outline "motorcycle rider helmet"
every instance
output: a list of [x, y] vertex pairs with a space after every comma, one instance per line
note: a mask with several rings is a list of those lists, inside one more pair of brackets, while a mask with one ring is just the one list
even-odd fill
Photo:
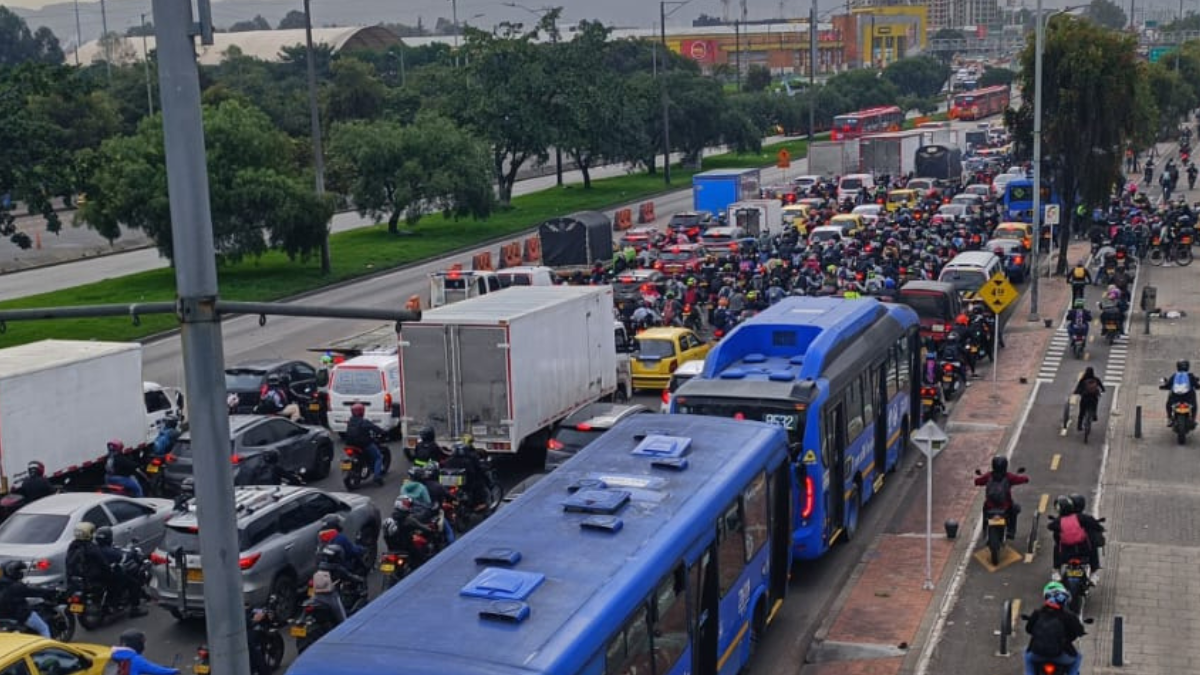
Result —
[[267, 376], [266, 380], [266, 384], [270, 387], [275, 387], [280, 385], [282, 381], [280, 376], [276, 373], [272, 373]]
[[343, 531], [344, 525], [344, 519], [341, 515], [335, 514], [329, 514], [322, 519], [321, 524], [321, 530], [331, 529], [339, 532]]
[[1071, 498], [1066, 495], [1058, 495], [1055, 500], [1055, 507], [1060, 517], [1071, 515], [1074, 511], [1074, 504]]
[[419, 440], [423, 443], [434, 443], [436, 435], [435, 431], [432, 427], [426, 426], [421, 429], [419, 433]]
[[29, 477], [40, 477], [45, 475], [45, 465], [39, 461], [31, 461], [27, 466], [27, 472]]
[[1071, 494], [1070, 498], [1072, 502], [1075, 513], [1080, 514], [1084, 513], [1086, 508], [1086, 498], [1081, 494]]
[[360, 403], [354, 403], [351, 407], [350, 412], [353, 417], [362, 418], [365, 416], [365, 408], [364, 404]]
[[474, 438], [472, 434], [467, 433], [462, 435], [460, 439], [462, 444], [468, 448], [473, 448]]
[[93, 540], [96, 529], [95, 525], [89, 522], [81, 522], [75, 526], [74, 533], [74, 539], [80, 541], [89, 541]]
[[423, 483], [431, 481], [436, 481], [438, 477], [438, 469], [434, 466], [425, 465], [421, 466], [414, 466], [410, 467], [407, 473], [408, 477], [415, 481]]
[[1189, 372], [1190, 368], [1190, 361], [1185, 359], [1177, 361], [1176, 366], [1178, 372]]
[[101, 546], [111, 546], [113, 543], [113, 533], [111, 527], [104, 526], [97, 529], [94, 535], [93, 539], [95, 543]]
[[21, 581], [28, 567], [27, 562], [16, 560], [5, 562], [2, 569], [3, 577], [13, 582]]
[[144, 651], [146, 637], [143, 631], [136, 629], [127, 629], [119, 635], [119, 645], [128, 647], [140, 654]]
[[107, 443], [107, 449], [110, 454], [117, 453], [123, 453], [125, 449], [124, 443], [120, 440], [112, 440]]
[[965, 313], [961, 313], [954, 318], [954, 323], [959, 326], [965, 326], [969, 325], [969, 319]]
[[991, 466], [994, 474], [1006, 474], [1008, 470], [1009, 464], [1008, 459], [1003, 456], [996, 456], [992, 458]]
[[1060, 582], [1052, 581], [1045, 586], [1043, 590], [1043, 597], [1047, 606], [1060, 609], [1068, 604], [1071, 596], [1069, 591]]

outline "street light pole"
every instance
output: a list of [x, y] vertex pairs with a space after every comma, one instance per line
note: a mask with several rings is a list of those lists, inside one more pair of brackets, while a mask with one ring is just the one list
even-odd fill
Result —
[[[306, 47], [306, 69], [311, 131], [311, 140], [314, 158], [315, 192], [319, 200], [324, 194], [325, 190], [322, 140], [316, 84], [315, 59], [312, 35], [310, 0], [304, 0]], [[331, 272], [331, 254], [329, 240], [329, 227], [326, 223], [323, 236], [320, 257], [322, 273], [327, 274]]]
[[106, 4], [105, 0], [100, 0], [102, 24], [102, 44], [105, 61], [106, 75], [109, 85], [111, 85], [111, 43], [108, 37], [108, 31], [106, 9]]
[[[665, 19], [692, 0], [660, 0], [660, 39], [663, 50], [662, 70], [663, 78], [660, 84], [662, 111], [663, 135], [664, 184], [671, 185], [670, 151], [671, 153], [669, 114], [669, 101], [667, 91], [667, 81], [666, 74], [668, 69], [669, 57], [665, 33]], [[672, 8], [670, 12], [665, 11], [669, 4]]]
[[74, 10], [77, 36], [75, 48], [75, 65], [80, 67], [80, 61], [79, 52], [81, 45], [81, 26], [79, 10], [79, 0], [74, 0]]
[[816, 100], [815, 77], [818, 57], [817, 38], [817, 0], [813, 0], [810, 11], [809, 26], [809, 39], [810, 83], [808, 97], [809, 118], [808, 131], [808, 144], [811, 152], [811, 145], [815, 139], [815, 108]]
[[1033, 209], [1032, 220], [1034, 224], [1033, 246], [1031, 260], [1030, 321], [1038, 321], [1039, 282], [1038, 261], [1040, 250], [1042, 213], [1041, 208], [1042, 117], [1043, 87], [1043, 56], [1045, 23], [1042, 16], [1043, 6], [1042, 0], [1037, 0], [1035, 22], [1035, 86], [1033, 140]]
[[142, 12], [141, 17], [143, 58], [145, 82], [148, 108], [148, 115], [152, 117], [154, 110], [148, 55], [146, 28], [146, 14]]

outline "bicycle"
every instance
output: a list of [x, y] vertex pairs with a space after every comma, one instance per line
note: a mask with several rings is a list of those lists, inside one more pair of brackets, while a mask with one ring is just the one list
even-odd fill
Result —
[[1080, 396], [1076, 394], [1071, 394], [1064, 405], [1062, 423], [1062, 435], [1066, 435], [1072, 419], [1072, 413], [1073, 409], [1078, 412], [1080, 423], [1080, 430], [1083, 435], [1083, 441], [1086, 445], [1089, 442], [1092, 425], [1092, 411], [1088, 411], [1089, 414], [1084, 415], [1082, 407], [1082, 400]]

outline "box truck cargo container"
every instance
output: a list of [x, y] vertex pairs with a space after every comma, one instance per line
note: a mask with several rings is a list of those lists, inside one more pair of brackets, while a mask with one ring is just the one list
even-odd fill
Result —
[[722, 169], [703, 172], [693, 175], [693, 199], [695, 211], [706, 211], [715, 215], [726, 213], [730, 205], [740, 201], [759, 198], [761, 183], [760, 170], [756, 168], [748, 169]]

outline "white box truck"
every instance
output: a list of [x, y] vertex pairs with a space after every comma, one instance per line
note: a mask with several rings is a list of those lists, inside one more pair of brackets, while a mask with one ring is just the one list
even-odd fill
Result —
[[617, 359], [613, 326], [613, 294], [610, 286], [559, 286], [551, 287], [518, 287], [424, 312], [421, 321], [404, 324], [399, 343], [404, 433], [407, 445], [412, 448], [422, 427], [433, 427], [439, 444], [448, 445], [467, 433], [474, 437], [475, 447], [495, 453], [543, 452], [553, 427], [576, 408], [614, 394], [617, 387]]
[[106, 456], [106, 443], [118, 439], [132, 450], [152, 441], [157, 432], [158, 421], [168, 413], [180, 414], [181, 398], [176, 391], [142, 381], [142, 346], [136, 343], [46, 340], [0, 350], [0, 492], [5, 492], [25, 475], [29, 461], [42, 461], [48, 476], [60, 480], [80, 472], [96, 470]]
[[827, 177], [841, 176], [860, 172], [860, 139], [850, 139], [841, 141], [818, 141], [810, 144], [807, 157], [808, 165], [807, 173]]
[[731, 225], [743, 228], [750, 236], [757, 237], [763, 234], [774, 235], [783, 234], [783, 219], [782, 202], [776, 199], [756, 199], [736, 202], [729, 206], [727, 222]]

